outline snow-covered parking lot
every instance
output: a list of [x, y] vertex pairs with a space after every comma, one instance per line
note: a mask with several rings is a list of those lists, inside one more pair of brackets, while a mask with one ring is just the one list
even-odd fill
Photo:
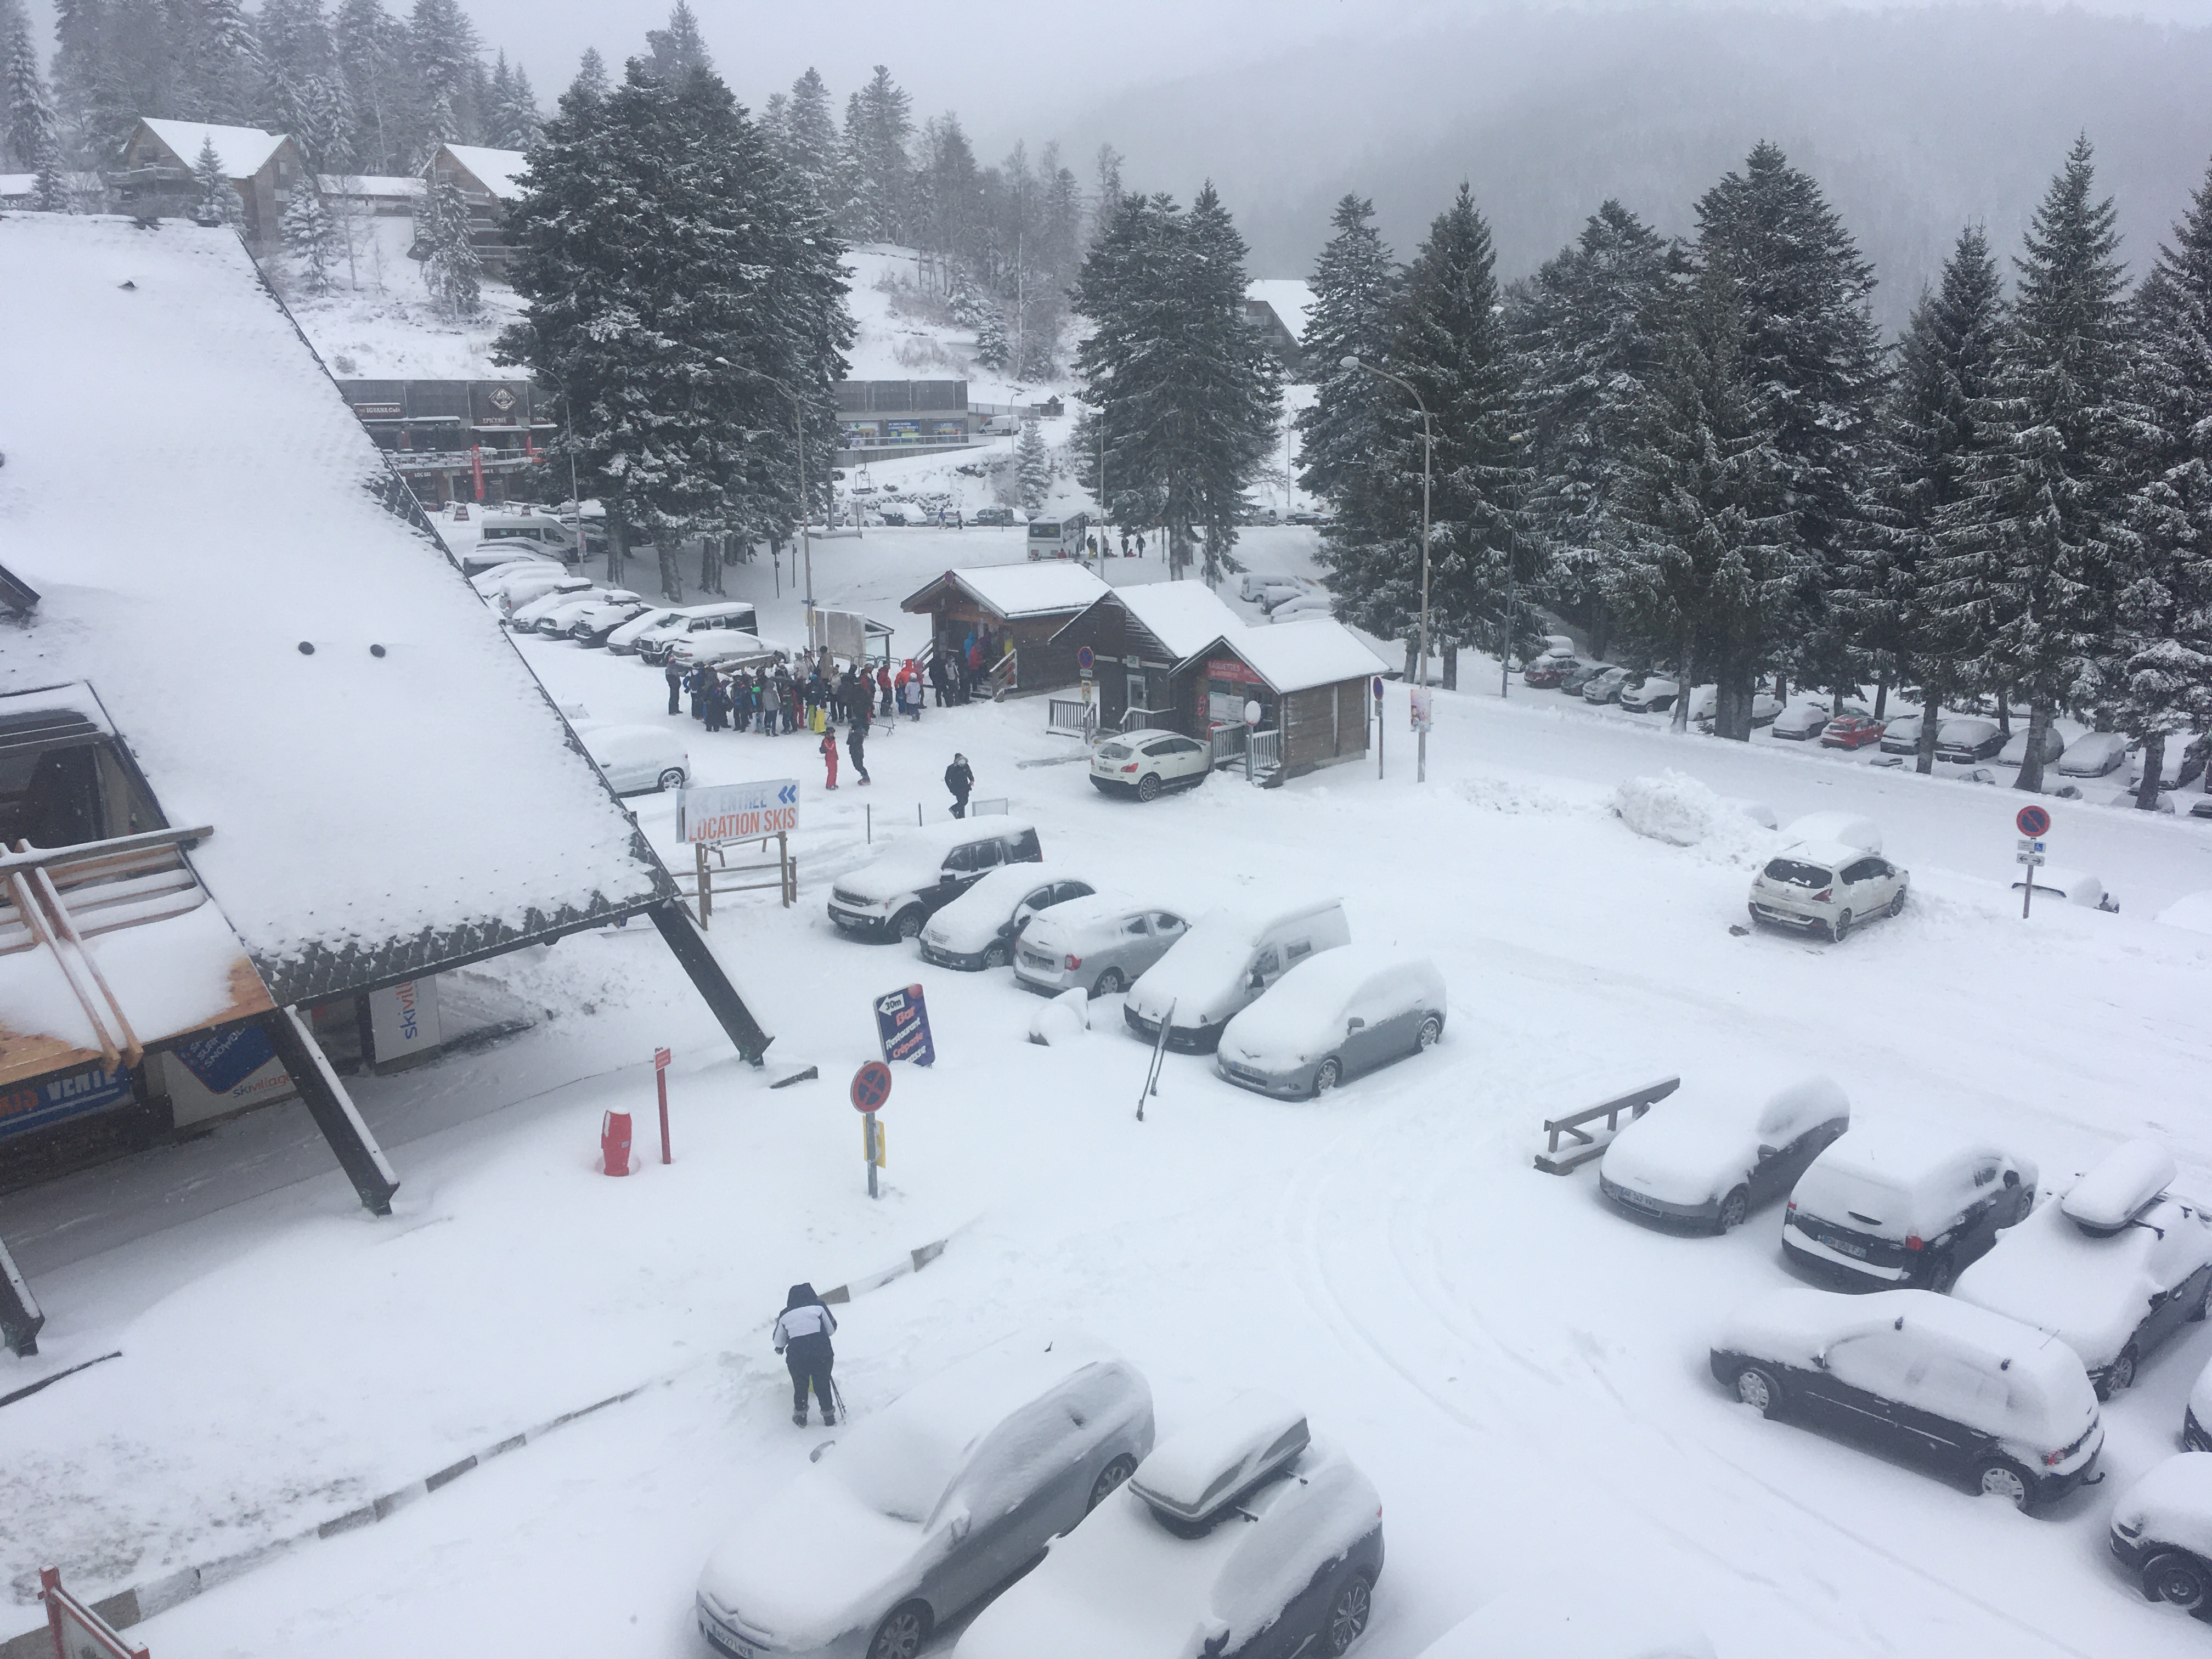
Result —
[[[2212, 1188], [2210, 939], [2151, 920], [2177, 896], [2212, 887], [2212, 826], [2057, 802], [2053, 858], [2102, 874], [2123, 914], [2012, 903], [2013, 794], [1774, 745], [1734, 746], [1492, 684], [1439, 700], [1426, 785], [1414, 784], [1403, 688], [1389, 690], [1387, 776], [1347, 766], [1261, 792], [1225, 775], [1148, 806], [1098, 797], [1035, 701], [939, 712], [869, 741], [872, 786], [824, 795], [811, 739], [682, 730], [699, 781], [803, 780], [799, 905], [718, 904], [713, 939], [776, 1035], [770, 1073], [745, 1069], [664, 956], [620, 932], [579, 938], [499, 969], [524, 1000], [567, 1011], [505, 1044], [358, 1088], [404, 1181], [390, 1221], [368, 1218], [335, 1170], [260, 1192], [213, 1158], [281, 1167], [297, 1125], [284, 1109], [7, 1201], [8, 1234], [53, 1315], [40, 1362], [0, 1360], [0, 1391], [79, 1358], [124, 1354], [0, 1413], [0, 1540], [12, 1635], [36, 1620], [26, 1589], [48, 1559], [95, 1595], [300, 1532], [568, 1410], [651, 1385], [359, 1530], [306, 1544], [137, 1628], [157, 1656], [704, 1655], [690, 1613], [698, 1569], [727, 1525], [793, 1474], [824, 1432], [796, 1431], [766, 1333], [789, 1282], [846, 1283], [943, 1237], [942, 1258], [840, 1309], [839, 1373], [855, 1413], [1005, 1333], [1079, 1325], [1130, 1357], [1152, 1382], [1162, 1434], [1248, 1385], [1294, 1397], [1382, 1491], [1389, 1554], [1364, 1652], [1407, 1659], [1492, 1595], [1521, 1585], [1663, 1584], [1731, 1659], [1762, 1655], [2185, 1655], [2204, 1633], [2108, 1565], [2104, 1533], [2113, 1493], [2172, 1451], [2212, 1329], [2191, 1326], [2107, 1412], [2106, 1480], [2036, 1519], [1731, 1403], [1706, 1373], [1708, 1339], [1728, 1308], [1789, 1279], [1772, 1209], [1723, 1239], [1655, 1232], [1601, 1206], [1592, 1170], [1560, 1180], [1530, 1167], [1539, 1121], [1624, 1073], [1679, 1071], [1686, 1093], [1832, 1075], [1860, 1122], [1906, 1121], [1994, 1136], [2060, 1181], [2131, 1135], [2170, 1145], [2189, 1184]], [[1304, 1104], [1233, 1089], [1201, 1058], [1172, 1054], [1142, 1124], [1133, 1113], [1148, 1059], [1108, 998], [1072, 1047], [1024, 1040], [1036, 1003], [1005, 974], [962, 975], [836, 936], [823, 911], [832, 879], [945, 795], [938, 778], [955, 748], [1040, 831], [1047, 857], [1190, 914], [1235, 899], [1340, 895], [1356, 940], [1432, 956], [1452, 999], [1442, 1045]], [[1607, 808], [1617, 784], [1672, 769], [1781, 816], [1842, 807], [1874, 817], [1912, 883], [1909, 908], [1835, 945], [1737, 933], [1750, 874], [1738, 842], [1681, 848], [1635, 836]], [[946, 564], [1011, 557], [1012, 535], [910, 531], [816, 546], [817, 591], [880, 617]], [[911, 981], [927, 987], [939, 1060], [897, 1071], [884, 1199], [867, 1200], [845, 1079], [876, 1050], [870, 998]], [[522, 648], [555, 696], [604, 718], [663, 720], [659, 676], [604, 653], [529, 641]], [[636, 1111], [647, 1165], [623, 1182], [595, 1173], [599, 1117]], [[653, 1161], [650, 1050], [673, 1045], [674, 1165]], [[80, 1245], [70, 1204], [115, 1196], [141, 1219]], [[739, 573], [771, 638], [800, 634], [757, 568]], [[1309, 533], [1251, 533], [1253, 560], [1303, 568]], [[673, 857], [673, 799], [642, 796], [639, 823]], [[769, 1076], [811, 1062], [822, 1079], [771, 1091]]]

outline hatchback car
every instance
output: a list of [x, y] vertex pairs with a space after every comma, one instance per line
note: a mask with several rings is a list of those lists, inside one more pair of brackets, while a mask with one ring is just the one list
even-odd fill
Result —
[[698, 1628], [729, 1659], [775, 1659], [804, 1654], [837, 1659], [910, 1659], [934, 1629], [988, 1596], [1112, 1494], [1153, 1448], [1151, 1390], [1136, 1369], [1089, 1339], [1062, 1334], [1007, 1340], [955, 1364], [848, 1427], [781, 1495], [757, 1504], [705, 1565], [696, 1600]]
[[[2177, 734], [2166, 738], [2161, 757], [2160, 787], [2163, 790], [2178, 789], [2200, 778], [2204, 773], [2208, 738]], [[2142, 750], [2132, 750], [2128, 769], [2128, 787], [2130, 791], [2141, 788], [2144, 770], [2144, 758]]]
[[2003, 748], [2007, 737], [1995, 721], [1974, 717], [1956, 717], [1944, 720], [1940, 726], [1935, 759], [1940, 763], [1969, 766], [1992, 758]]
[[2157, 1348], [2212, 1311], [2212, 1223], [2199, 1203], [2169, 1190], [2177, 1173], [2171, 1156], [2153, 1142], [2125, 1144], [2086, 1175], [2058, 1201], [2045, 1205], [2006, 1234], [1985, 1256], [1959, 1275], [1957, 1297], [2033, 1325], [2065, 1342], [2079, 1354], [2101, 1395], [2132, 1386], [2142, 1364]]
[[1008, 966], [1028, 922], [1041, 910], [1093, 894], [1093, 886], [1056, 866], [1019, 862], [993, 870], [933, 916], [918, 938], [921, 957], [935, 964], [969, 972]]
[[1275, 1397], [1251, 1392], [1162, 1441], [1129, 1480], [969, 1626], [954, 1650], [954, 1659], [1285, 1659], [1345, 1655], [1365, 1632], [1383, 1559], [1381, 1499], [1370, 1482], [1341, 1451], [1310, 1437], [1303, 1413]]
[[1613, 665], [1601, 662], [1578, 663], [1566, 669], [1557, 688], [1565, 695], [1579, 697], [1583, 695], [1589, 682], [1601, 675], [1618, 672]]
[[1877, 1445], [1963, 1480], [1969, 1489], [2034, 1510], [2087, 1480], [2104, 1441], [2096, 1395], [2073, 1351], [2017, 1322], [1927, 1291], [1894, 1290], [1856, 1298], [1812, 1289], [1772, 1291], [1729, 1318], [1710, 1353], [1710, 1370], [1738, 1401], [1765, 1414]]
[[554, 609], [574, 597], [599, 592], [600, 585], [582, 577], [564, 575], [554, 580], [534, 576], [529, 579], [519, 580], [505, 586], [494, 603], [501, 608], [507, 627], [521, 632], [532, 629], [538, 617]]
[[1285, 972], [1270, 988], [1229, 1021], [1221, 1036], [1216, 1062], [1220, 1075], [1243, 1087], [1283, 1097], [1317, 1097], [1347, 1077], [1425, 1050], [1441, 1039], [1446, 1018], [1446, 994], [1442, 976], [1429, 959], [1350, 945], [1314, 955]]
[[1924, 717], [1917, 714], [1896, 717], [1887, 721], [1879, 742], [1881, 752], [1886, 755], [1911, 755], [1917, 753], [1919, 747]]
[[609, 651], [617, 655], [637, 655], [641, 640], [658, 630], [676, 614], [674, 607], [653, 606], [619, 625], [609, 634], [605, 643]]
[[1765, 1097], [1746, 1093], [1670, 1097], [1623, 1127], [1606, 1148], [1600, 1167], [1601, 1194], [1638, 1218], [1689, 1224], [1723, 1234], [1743, 1222], [1753, 1209], [1783, 1199], [1812, 1161], [1850, 1127], [1850, 1103], [1840, 1085], [1824, 1077], [1806, 1079]]
[[642, 615], [653, 611], [658, 607], [634, 597], [627, 599], [613, 599], [587, 603], [571, 609], [564, 632], [571, 640], [586, 646], [605, 645], [617, 629]]
[[[2014, 732], [1998, 751], [1995, 758], [1999, 764], [2017, 767], [2025, 764], [2029, 750], [2031, 728], [2023, 726]], [[2045, 765], [2054, 763], [2063, 756], [2066, 746], [2065, 741], [2055, 726], [2045, 726], [2039, 752]]]
[[1582, 665], [1573, 659], [1560, 659], [1540, 658], [1528, 665], [1522, 675], [1524, 684], [1533, 689], [1559, 689], [1568, 674]]
[[1129, 794], [1142, 801], [1151, 802], [1165, 790], [1197, 787], [1212, 770], [1212, 746], [1176, 732], [1145, 727], [1100, 743], [1093, 755], [1089, 775], [1091, 782], [1103, 793]]
[[1808, 741], [1819, 738], [1831, 721], [1831, 711], [1826, 704], [1809, 701], [1791, 702], [1782, 709], [1771, 725], [1771, 734], [1777, 738], [1795, 741]]
[[689, 778], [688, 756], [678, 732], [665, 726], [579, 721], [574, 729], [617, 794], [682, 789]]
[[1821, 746], [1854, 750], [1881, 741], [1886, 731], [1886, 722], [1869, 714], [1853, 713], [1830, 719], [1819, 735]]
[[1904, 909], [1909, 887], [1910, 875], [1877, 854], [1838, 842], [1814, 841], [1788, 845], [1768, 861], [1753, 881], [1747, 908], [1753, 921], [1823, 933], [1837, 943], [1847, 937], [1856, 922], [1877, 915], [1895, 916]]
[[1624, 688], [1636, 677], [1632, 670], [1611, 666], [1588, 680], [1582, 688], [1581, 694], [1585, 703], [1598, 705], [1616, 702]]
[[2118, 769], [2127, 761], [2128, 740], [2124, 734], [2110, 732], [2089, 732], [2076, 738], [2064, 750], [2057, 764], [2060, 775], [2073, 777], [2101, 777]]
[[1646, 675], [1634, 686], [1622, 690], [1619, 697], [1620, 707], [1632, 712], [1664, 712], [1671, 709], [1680, 692], [1679, 682], [1656, 675]]
[[908, 830], [872, 862], [836, 878], [827, 907], [829, 917], [842, 933], [880, 939], [918, 938], [928, 919], [1001, 865], [1042, 862], [1041, 845], [1036, 828], [1025, 821], [1006, 817], [985, 820], [970, 819]]
[[2025, 1219], [2034, 1200], [2036, 1165], [1990, 1145], [1916, 1127], [1888, 1124], [1853, 1129], [1820, 1154], [1797, 1181], [1787, 1206], [1781, 1238], [1786, 1258], [1808, 1271], [1856, 1289], [1906, 1285], [1947, 1291], [1963, 1269], [1990, 1250], [2001, 1231]]
[[1036, 918], [1023, 933], [1014, 960], [1016, 982], [1024, 988], [1051, 995], [1082, 987], [1093, 997], [1114, 994], [1133, 983], [1185, 935], [1188, 924], [1178, 912], [1115, 893], [1077, 899]]
[[2137, 1582], [2146, 1600], [2168, 1602], [2202, 1619], [2212, 1613], [2212, 1455], [2199, 1448], [2166, 1459], [2121, 1494], [2113, 1509], [2109, 1534], [2112, 1553]]
[[1190, 1052], [1214, 1051], [1228, 1022], [1290, 970], [1316, 953], [1341, 948], [1350, 943], [1349, 927], [1340, 901], [1329, 899], [1284, 905], [1270, 913], [1226, 908], [1207, 913], [1133, 986], [1123, 1010], [1126, 1026], [1146, 1042], [1159, 1042], [1164, 1026], [1167, 1047]]
[[589, 611], [613, 607], [621, 620], [650, 607], [640, 595], [628, 590], [600, 588], [573, 595], [550, 608], [533, 608], [532, 630], [546, 637], [560, 637], [570, 635], [577, 621]]

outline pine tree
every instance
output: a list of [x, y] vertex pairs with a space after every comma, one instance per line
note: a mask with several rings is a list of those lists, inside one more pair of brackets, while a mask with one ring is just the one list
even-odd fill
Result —
[[[255, 27], [246, 15], [240, 0], [193, 0], [194, 11], [186, 11], [190, 33], [183, 46], [189, 93], [185, 113], [220, 124], [250, 124], [259, 112], [258, 93], [264, 67], [257, 42]], [[323, 25], [319, 4], [313, 4], [313, 30], [319, 34]]]
[[423, 266], [424, 283], [439, 310], [448, 318], [472, 317], [481, 310], [481, 258], [472, 239], [470, 207], [451, 175], [441, 173], [428, 191], [426, 237], [428, 250]]
[[0, 0], [0, 166], [9, 161], [9, 141], [8, 136], [12, 129], [8, 62], [17, 32], [29, 27], [22, 0]]
[[404, 133], [402, 115], [404, 106], [404, 29], [384, 9], [381, 0], [341, 0], [333, 27], [333, 49], [339, 76], [353, 119], [356, 144], [353, 164], [360, 172], [388, 175], [405, 171], [413, 149]]
[[976, 361], [983, 367], [1003, 373], [1012, 362], [1012, 349], [1002, 317], [995, 306], [986, 303], [978, 308], [977, 319], [974, 325], [977, 336]]
[[910, 185], [911, 166], [908, 146], [914, 131], [910, 95], [890, 79], [887, 66], [878, 64], [868, 84], [848, 100], [843, 138], [853, 182], [853, 198], [846, 215], [850, 234], [858, 240], [896, 241], [902, 238]]
[[411, 136], [418, 167], [447, 143], [475, 143], [480, 130], [480, 108], [476, 98], [477, 82], [482, 76], [477, 36], [456, 0], [415, 0], [408, 27], [409, 52], [414, 71], [415, 114]]
[[1339, 201], [1331, 219], [1335, 233], [1322, 250], [1310, 280], [1313, 299], [1303, 345], [1316, 377], [1316, 401], [1297, 414], [1295, 423], [1301, 440], [1299, 482], [1305, 489], [1331, 504], [1340, 523], [1370, 519], [1358, 506], [1372, 476], [1372, 462], [1380, 442], [1378, 378], [1364, 368], [1346, 368], [1342, 361], [1350, 355], [1379, 365], [1389, 347], [1389, 321], [1396, 295], [1396, 270], [1391, 252], [1372, 225], [1372, 201], [1349, 193]]
[[503, 147], [526, 151], [538, 142], [544, 123], [536, 94], [525, 66], [518, 62], [514, 70], [508, 99], [503, 112], [507, 143]]
[[784, 125], [782, 153], [787, 166], [811, 191], [826, 215], [841, 221], [848, 208], [848, 188], [842, 161], [842, 149], [827, 87], [818, 72], [811, 67], [792, 83]]
[[1978, 566], [1990, 608], [1981, 649], [1963, 659], [1971, 681], [2026, 698], [2031, 712], [2027, 755], [2014, 787], [2040, 790], [2044, 733], [2061, 710], [2093, 711], [2117, 692], [2108, 666], [2116, 645], [2118, 603], [2133, 542], [2128, 522], [2130, 410], [2125, 402], [2129, 337], [2112, 203], [2094, 198], [2094, 151], [2083, 137], [2051, 186], [2026, 235], [2008, 340], [1999, 367], [1996, 392], [1978, 411], [1994, 441], [1967, 468], [1965, 501], [1948, 518], [1942, 544], [1946, 580], [1957, 582]]
[[286, 252], [294, 258], [301, 286], [311, 295], [325, 295], [334, 286], [333, 270], [339, 251], [336, 228], [311, 181], [303, 181], [294, 188], [281, 220], [281, 233]]
[[2137, 547], [2137, 562], [2119, 599], [2121, 649], [2116, 702], [2118, 724], [2144, 748], [2137, 805], [2154, 809], [2167, 742], [2180, 733], [2212, 728], [2212, 173], [2208, 173], [2136, 298], [2136, 334], [2141, 344], [2130, 386], [2140, 414], [2137, 468], [2141, 481], [2129, 506]]
[[1890, 397], [1879, 484], [1884, 523], [1861, 589], [1854, 627], [1894, 653], [1901, 669], [1920, 686], [1923, 715], [1917, 770], [1932, 772], [1942, 699], [1958, 691], [1989, 689], [1960, 682], [1958, 664], [1981, 655], [1987, 647], [1987, 599], [1977, 564], [1947, 568], [1941, 540], [1947, 526], [1954, 526], [1966, 499], [1968, 471], [1985, 461], [1994, 438], [1979, 417], [1992, 393], [2007, 325], [1998, 270], [1983, 231], [1972, 226], [1962, 232], [1935, 290], [1923, 295], [1898, 349], [1898, 370]]
[[586, 48], [580, 59], [578, 71], [571, 84], [570, 95], [590, 98], [605, 98], [612, 88], [603, 58], [595, 48]]
[[696, 70], [711, 70], [714, 66], [694, 14], [687, 0], [676, 0], [665, 28], [647, 31], [647, 56], [646, 61], [647, 71], [665, 81], [678, 81]]
[[1038, 421], [1024, 420], [1016, 449], [1015, 464], [1018, 488], [1021, 504], [1024, 511], [1034, 514], [1042, 507], [1050, 489], [1053, 471], [1050, 456]]
[[39, 211], [64, 212], [70, 209], [57, 124], [39, 69], [39, 59], [27, 19], [19, 16], [9, 43], [4, 76], [8, 123], [4, 134], [6, 149], [36, 178], [33, 207]]
[[192, 169], [199, 196], [193, 212], [196, 222], [207, 226], [225, 225], [235, 228], [243, 223], [244, 204], [227, 175], [222, 161], [210, 138], [204, 137]]

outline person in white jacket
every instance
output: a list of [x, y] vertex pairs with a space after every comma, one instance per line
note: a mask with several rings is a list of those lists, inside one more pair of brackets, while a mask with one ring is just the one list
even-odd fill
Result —
[[836, 1425], [836, 1413], [832, 1371], [834, 1352], [830, 1338], [837, 1328], [835, 1319], [809, 1283], [790, 1286], [786, 1308], [774, 1328], [775, 1351], [785, 1356], [793, 1386], [793, 1422], [801, 1428], [807, 1425], [810, 1383], [825, 1425]]

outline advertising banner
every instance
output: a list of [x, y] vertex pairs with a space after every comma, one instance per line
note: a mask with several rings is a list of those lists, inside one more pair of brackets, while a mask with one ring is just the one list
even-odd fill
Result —
[[796, 780], [779, 780], [685, 788], [678, 793], [678, 838], [688, 843], [709, 843], [759, 838], [798, 830], [799, 819], [799, 787]]
[[434, 975], [369, 993], [370, 1027], [375, 1066], [381, 1070], [434, 1053], [442, 1046], [442, 1024]]
[[0, 1091], [0, 1139], [38, 1130], [62, 1121], [120, 1104], [132, 1097], [128, 1069], [118, 1067], [112, 1073], [96, 1067], [41, 1083]]
[[910, 1060], [921, 1066], [930, 1066], [936, 1058], [922, 987], [916, 984], [877, 999], [874, 1006], [880, 1039], [885, 1060]]

